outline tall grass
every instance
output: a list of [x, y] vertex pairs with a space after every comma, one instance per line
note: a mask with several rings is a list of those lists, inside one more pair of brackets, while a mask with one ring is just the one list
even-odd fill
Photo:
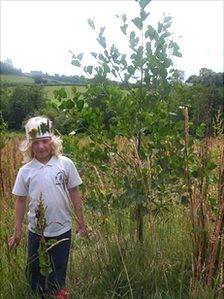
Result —
[[[77, 238], [73, 236], [71, 253], [68, 270], [68, 285], [72, 298], [150, 298], [181, 298], [222, 298], [222, 290], [218, 291], [199, 283], [196, 289], [190, 289], [192, 281], [192, 262], [194, 247], [191, 214], [188, 206], [176, 203], [164, 215], [145, 217], [145, 237], [143, 242], [137, 242], [129, 230], [133, 230], [130, 212], [125, 209], [120, 211], [110, 208], [104, 218], [100, 213], [89, 210], [85, 210], [86, 221], [90, 229], [90, 235], [88, 239]], [[0, 278], [1, 283], [0, 298], [37, 298], [37, 295], [32, 293], [27, 283], [25, 276], [27, 242], [26, 237], [26, 221], [24, 225], [24, 233], [20, 245], [13, 251], [8, 251], [7, 240], [13, 231], [14, 211], [14, 199], [11, 195], [11, 190], [17, 171], [21, 164], [21, 157], [16, 149], [19, 141], [12, 138], [1, 151], [1, 170], [4, 174], [2, 177], [4, 190], [1, 190], [1, 208], [0, 253], [1, 257]], [[214, 140], [213, 145], [213, 153], [218, 157], [223, 149], [223, 140]], [[100, 189], [105, 189], [106, 178], [102, 178], [96, 165], [95, 177], [98, 173], [100, 179], [96, 180], [94, 187]], [[83, 188], [83, 197], [89, 198], [91, 190]], [[82, 174], [85, 178], [85, 168]]]
[[[77, 266], [73, 268], [71, 263], [69, 277], [76, 278], [76, 287], [73, 292], [74, 298], [115, 298], [187, 298], [189, 290], [188, 288], [189, 284], [191, 264], [191, 245], [188, 225], [188, 221], [184, 214], [178, 209], [169, 215], [169, 219], [154, 221], [153, 227], [148, 223], [150, 229], [147, 232], [146, 237], [143, 243], [136, 242], [124, 233], [122, 237], [115, 234], [104, 238], [103, 228], [96, 241], [75, 240], [75, 246], [79, 247], [79, 242], [82, 243], [83, 249], [80, 256], [75, 249], [72, 258]], [[126, 221], [125, 216], [122, 222]], [[68, 282], [72, 285], [72, 280]]]

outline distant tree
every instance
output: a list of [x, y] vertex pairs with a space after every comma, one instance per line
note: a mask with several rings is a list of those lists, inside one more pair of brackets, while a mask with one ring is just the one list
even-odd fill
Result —
[[37, 75], [32, 78], [34, 78], [34, 82], [37, 84], [43, 83], [42, 82], [42, 77], [39, 75]]
[[217, 73], [209, 69], [205, 68], [201, 68], [199, 72], [199, 76], [193, 75], [189, 77], [186, 81], [186, 83], [192, 83], [190, 91], [191, 95], [188, 97], [192, 99], [190, 103], [191, 108], [190, 110], [193, 118], [193, 122], [195, 128], [202, 122], [206, 123], [207, 135], [212, 135], [213, 131], [212, 127], [215, 120], [219, 112], [221, 118], [224, 118], [224, 96], [223, 83], [224, 73]]
[[6, 120], [8, 115], [8, 109], [10, 98], [12, 92], [10, 88], [4, 87], [5, 88], [1, 88], [0, 97], [0, 105], [3, 119]]
[[38, 84], [42, 84], [40, 83], [46, 84], [47, 82], [46, 78], [45, 80], [41, 75], [35, 75], [33, 78], [35, 83]]
[[43, 75], [42, 71], [30, 71], [30, 74], [33, 76], [43, 76]]
[[200, 81], [198, 77], [199, 76], [193, 75], [192, 75], [184, 82], [192, 84], [198, 84]]
[[6, 58], [4, 61], [4, 63], [9, 65], [13, 67], [13, 64], [11, 59], [10, 58]]
[[176, 82], [183, 82], [184, 80], [184, 71], [183, 71], [176, 69], [171, 69], [170, 72], [169, 82], [173, 83]]
[[18, 69], [13, 66], [12, 61], [11, 59], [7, 58], [4, 62], [0, 62], [0, 73], [3, 74], [10, 74], [21, 75], [22, 73], [21, 69]]
[[60, 75], [56, 73], [54, 76], [55, 81], [56, 80], [60, 80]]
[[46, 103], [46, 100], [44, 96], [43, 87], [35, 85], [37, 86], [18, 86], [15, 88], [10, 96], [9, 101], [5, 115], [4, 119], [8, 122], [9, 129], [19, 130], [22, 126], [22, 122], [28, 117], [33, 115], [33, 114], [38, 112], [39, 110], [43, 108]]
[[195, 85], [196, 84], [201, 84], [206, 86], [210, 86], [223, 87], [224, 83], [224, 73], [220, 72], [217, 73], [209, 69], [205, 68], [201, 68], [199, 72], [199, 76], [193, 75], [189, 77], [186, 81], [186, 83], [191, 83]]

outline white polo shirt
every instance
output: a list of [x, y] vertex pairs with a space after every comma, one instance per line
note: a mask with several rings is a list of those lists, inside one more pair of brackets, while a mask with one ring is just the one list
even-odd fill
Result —
[[36, 219], [35, 211], [38, 205], [41, 193], [44, 203], [46, 209], [45, 214], [47, 225], [44, 234], [47, 237], [53, 237], [62, 234], [71, 229], [70, 200], [68, 190], [83, 183], [74, 164], [69, 158], [62, 156], [57, 157], [53, 155], [47, 164], [43, 164], [36, 159], [35, 158], [30, 162], [21, 167], [18, 173], [12, 192], [14, 195], [21, 196], [29, 196], [29, 205], [28, 218], [29, 222], [28, 229], [35, 233]]

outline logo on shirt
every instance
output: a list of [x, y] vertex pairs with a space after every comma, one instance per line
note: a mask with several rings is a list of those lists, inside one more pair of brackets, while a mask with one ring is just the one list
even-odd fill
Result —
[[65, 186], [66, 184], [66, 176], [64, 172], [62, 171], [60, 171], [56, 174], [55, 179], [55, 185], [61, 185]]

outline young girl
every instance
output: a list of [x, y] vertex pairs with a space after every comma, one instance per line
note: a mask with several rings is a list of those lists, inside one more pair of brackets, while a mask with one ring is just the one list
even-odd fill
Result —
[[[71, 160], [61, 154], [62, 148], [62, 143], [61, 139], [53, 134], [52, 127], [52, 123], [48, 118], [40, 116], [29, 119], [25, 126], [26, 135], [26, 139], [21, 145], [21, 151], [23, 152], [26, 164], [20, 168], [13, 189], [12, 193], [17, 196], [15, 207], [15, 224], [13, 236], [10, 239], [8, 245], [10, 249], [18, 245], [21, 239], [22, 231], [22, 225], [25, 213], [27, 199], [29, 204], [28, 219], [28, 277], [31, 288], [38, 291], [43, 297], [45, 292], [49, 292], [55, 296], [54, 298], [67, 298], [68, 293], [65, 287], [66, 271], [70, 248], [71, 238], [71, 229], [70, 200], [73, 204], [78, 225], [77, 232], [80, 235], [86, 235], [86, 228], [84, 222], [82, 208], [82, 202], [78, 187], [82, 182], [75, 166]], [[53, 247], [49, 252], [52, 270], [48, 278], [49, 291], [45, 289], [45, 282], [46, 278], [40, 273], [40, 267], [38, 255], [38, 251], [40, 240], [37, 230], [37, 210], [39, 202], [41, 197], [44, 205], [46, 225], [44, 231], [45, 240], [53, 239], [59, 241], [65, 239]]]

